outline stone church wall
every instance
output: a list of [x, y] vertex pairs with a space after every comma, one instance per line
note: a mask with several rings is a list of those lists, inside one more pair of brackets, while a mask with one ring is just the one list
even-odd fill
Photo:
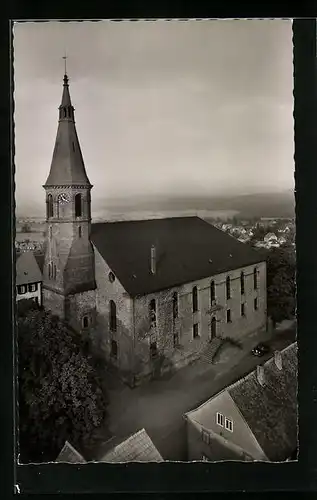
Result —
[[[169, 370], [183, 366], [192, 360], [199, 357], [209, 344], [211, 336], [210, 291], [210, 284], [213, 279], [215, 283], [216, 308], [213, 314], [216, 319], [216, 334], [224, 337], [228, 336], [241, 341], [249, 334], [266, 328], [266, 264], [264, 262], [254, 266], [249, 266], [183, 285], [179, 287], [140, 297], [135, 300], [135, 357], [140, 360], [140, 372], [145, 375], [152, 373], [157, 361], [150, 358], [150, 342], [156, 341], [158, 350], [161, 354], [162, 370]], [[150, 329], [145, 320], [149, 314], [149, 304], [153, 298], [156, 302], [157, 327]], [[172, 298], [175, 291], [178, 295], [178, 319], [173, 323]], [[193, 313], [192, 289], [196, 285], [198, 289], [198, 311]], [[226, 277], [230, 275], [231, 285], [231, 299], [226, 299]], [[241, 297], [240, 282], [240, 274], [242, 270], [245, 275], [245, 293]], [[255, 266], [257, 269], [258, 288], [254, 291], [253, 280], [253, 272]], [[193, 332], [193, 324], [198, 322], [199, 335], [194, 339]], [[231, 322], [227, 323], [226, 311], [230, 308], [231, 312]], [[241, 302], [245, 303], [245, 316], [241, 316]], [[174, 333], [178, 333], [178, 343], [174, 346]], [[257, 296], [258, 308], [254, 311], [254, 300]]]
[[[98, 251], [94, 246], [95, 260], [95, 272], [97, 288], [96, 290], [97, 330], [96, 335], [100, 351], [105, 355], [106, 359], [120, 370], [123, 377], [130, 381], [134, 370], [134, 351], [133, 328], [133, 301], [123, 287], [113, 272], [114, 280], [113, 282], [110, 275], [112, 271], [108, 265], [103, 259]], [[110, 331], [110, 301], [114, 301], [116, 308], [116, 331]], [[113, 342], [117, 347], [117, 351], [116, 356], [113, 348]]]

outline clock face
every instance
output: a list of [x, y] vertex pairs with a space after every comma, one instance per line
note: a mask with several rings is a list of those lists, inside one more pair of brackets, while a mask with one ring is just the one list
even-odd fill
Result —
[[64, 204], [69, 202], [70, 200], [69, 196], [67, 194], [63, 193], [61, 193], [58, 197], [58, 199], [59, 203]]

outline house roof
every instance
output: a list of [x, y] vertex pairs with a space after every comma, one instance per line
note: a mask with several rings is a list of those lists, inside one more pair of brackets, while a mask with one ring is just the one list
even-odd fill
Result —
[[[265, 260], [264, 254], [242, 243], [198, 217], [179, 217], [160, 219], [101, 223], [92, 223], [91, 240], [103, 258], [117, 277], [127, 292], [132, 296], [142, 295], [177, 286], [241, 267], [258, 263]], [[150, 256], [152, 244], [156, 247], [157, 264], [155, 274], [150, 273]]]
[[104, 457], [99, 461], [116, 463], [123, 462], [161, 462], [163, 459], [145, 430], [146, 429], [142, 429], [127, 439], [116, 446], [103, 456]]
[[42, 274], [33, 252], [23, 252], [17, 257], [16, 264], [16, 285], [20, 285], [39, 282], [42, 281]]
[[[294, 454], [297, 444], [297, 343], [295, 342], [281, 352], [282, 360], [282, 370], [278, 370], [273, 357], [264, 364], [265, 385], [261, 386], [257, 379], [257, 370], [254, 370], [246, 376], [225, 389], [229, 394], [238, 408], [269, 461], [283, 461]], [[207, 429], [211, 426], [215, 416], [210, 410], [210, 406], [223, 390], [197, 408], [184, 415], [189, 417]]]
[[58, 456], [56, 460], [56, 462], [78, 463], [86, 463], [86, 461], [80, 453], [67, 441], [66, 441], [64, 446]]
[[292, 454], [297, 445], [297, 343], [293, 343], [281, 352], [282, 358], [282, 370], [278, 370], [274, 361], [274, 357], [264, 364], [264, 374], [265, 382], [263, 387], [258, 383], [256, 370], [252, 372], [246, 377], [242, 379], [228, 389], [230, 395], [236, 404], [268, 459], [272, 461], [282, 461]]

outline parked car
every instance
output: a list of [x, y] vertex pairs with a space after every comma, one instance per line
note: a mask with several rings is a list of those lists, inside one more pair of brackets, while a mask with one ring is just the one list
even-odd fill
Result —
[[252, 351], [251, 351], [254, 356], [256, 356], [260, 357], [266, 354], [270, 351], [270, 347], [265, 343], [259, 343], [257, 346], [252, 349]]

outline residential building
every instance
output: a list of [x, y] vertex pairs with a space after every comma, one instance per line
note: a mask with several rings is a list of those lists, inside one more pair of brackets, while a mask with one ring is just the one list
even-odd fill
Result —
[[34, 299], [40, 306], [42, 303], [42, 273], [36, 258], [32, 252], [24, 252], [16, 257], [16, 300], [18, 301], [24, 299]]
[[[97, 352], [113, 364], [124, 379], [133, 384], [155, 373], [182, 366], [201, 354], [217, 336], [224, 335], [239, 338], [266, 327], [266, 263], [263, 255], [197, 217], [187, 217], [121, 222], [91, 223], [91, 184], [87, 175], [75, 126], [74, 111], [70, 98], [68, 78], [65, 74], [56, 141], [49, 175], [45, 184], [47, 224], [43, 273], [43, 306], [68, 322], [75, 330], [91, 332]], [[240, 291], [243, 276], [244, 292]], [[245, 312], [241, 316], [241, 303]]]
[[163, 459], [153, 442], [147, 433], [145, 429], [141, 429], [127, 439], [114, 446], [110, 443], [114, 440], [110, 440], [109, 445], [112, 448], [98, 461], [112, 463], [141, 462], [162, 462]]
[[76, 463], [86, 463], [86, 461], [82, 455], [67, 441], [66, 441], [64, 446], [55, 461], [57, 462]]
[[273, 357], [246, 376], [219, 393], [196, 409], [185, 415], [187, 430], [188, 460], [207, 460], [215, 461], [226, 460], [271, 461], [277, 462], [286, 460], [293, 456], [297, 448], [297, 342], [280, 352], [275, 352]]

